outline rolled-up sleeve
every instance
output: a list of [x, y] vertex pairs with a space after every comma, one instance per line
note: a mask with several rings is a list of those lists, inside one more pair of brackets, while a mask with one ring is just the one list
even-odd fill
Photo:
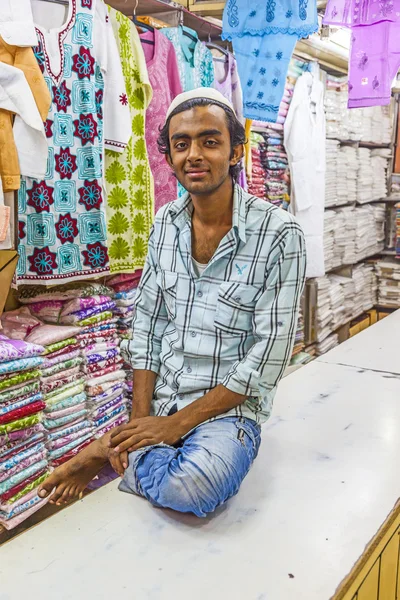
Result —
[[134, 369], [150, 370], [159, 373], [161, 347], [163, 334], [168, 323], [167, 314], [162, 293], [156, 281], [157, 267], [157, 260], [154, 245], [154, 226], [150, 234], [147, 258], [139, 286], [135, 304], [135, 315], [133, 321], [133, 338], [125, 349], [127, 353], [129, 361]]
[[267, 264], [265, 285], [262, 294], [256, 304], [253, 320], [253, 330], [256, 341], [241, 361], [236, 362], [221, 383], [228, 389], [239, 394], [249, 396], [264, 396], [278, 384], [291, 357], [296, 331], [300, 300], [304, 285], [305, 278], [306, 256], [304, 236], [300, 227], [295, 223], [291, 223], [286, 229], [278, 234], [271, 257]]

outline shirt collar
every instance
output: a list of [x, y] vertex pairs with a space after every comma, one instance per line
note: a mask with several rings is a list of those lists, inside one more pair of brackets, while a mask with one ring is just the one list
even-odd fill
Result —
[[[236, 183], [234, 187], [232, 226], [238, 233], [240, 239], [245, 243], [246, 241], [246, 203], [244, 190]], [[169, 208], [170, 215], [172, 220], [179, 229], [182, 229], [183, 227], [192, 216], [193, 208], [192, 201], [189, 193], [187, 191], [182, 197], [172, 203]]]

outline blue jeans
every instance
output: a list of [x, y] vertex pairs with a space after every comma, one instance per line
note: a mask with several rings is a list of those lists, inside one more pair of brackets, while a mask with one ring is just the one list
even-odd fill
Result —
[[226, 417], [200, 425], [184, 439], [178, 447], [173, 447], [163, 444], [143, 448], [129, 455], [129, 465], [119, 486], [120, 491], [142, 495], [155, 506], [167, 508], [186, 513], [193, 513], [199, 517], [204, 517], [237, 493], [242, 482], [258, 453], [261, 440], [259, 426], [249, 419], [232, 417]]

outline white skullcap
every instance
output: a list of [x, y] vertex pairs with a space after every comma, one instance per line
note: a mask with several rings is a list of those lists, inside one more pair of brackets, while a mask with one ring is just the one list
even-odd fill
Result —
[[225, 105], [226, 106], [231, 109], [235, 115], [235, 111], [232, 104], [218, 91], [216, 89], [207, 87], [201, 87], [196, 89], [182, 93], [175, 97], [170, 106], [167, 112], [166, 117], [166, 121], [174, 110], [182, 104], [189, 100], [193, 99], [202, 98], [213, 100]]

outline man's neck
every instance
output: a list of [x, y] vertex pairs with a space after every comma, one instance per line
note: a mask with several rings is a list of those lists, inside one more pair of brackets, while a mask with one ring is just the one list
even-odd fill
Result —
[[206, 196], [202, 195], [198, 196], [191, 194], [195, 214], [197, 219], [206, 227], [214, 227], [232, 225], [233, 199], [234, 187], [232, 179], [229, 176], [226, 181], [216, 190], [211, 194]]

